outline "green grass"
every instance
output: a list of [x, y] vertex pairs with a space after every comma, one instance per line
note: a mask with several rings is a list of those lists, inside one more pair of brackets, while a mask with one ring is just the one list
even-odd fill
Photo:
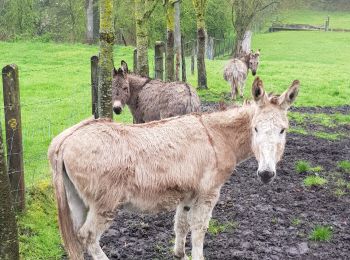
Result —
[[299, 124], [311, 123], [318, 124], [323, 126], [332, 128], [337, 126], [338, 125], [350, 125], [350, 115], [337, 113], [333, 114], [318, 113], [312, 114], [303, 113], [295, 112], [289, 112], [288, 115], [289, 119], [294, 121]]
[[294, 226], [298, 226], [302, 223], [301, 219], [297, 218], [293, 218], [291, 221], [291, 225]]
[[313, 176], [309, 176], [304, 179], [303, 182], [305, 186], [310, 187], [322, 186], [327, 183], [327, 180], [325, 178], [315, 175], [311, 175]]
[[312, 167], [310, 163], [308, 161], [302, 160], [298, 160], [295, 167], [297, 173], [301, 173], [312, 172], [317, 173], [322, 171], [323, 169], [323, 167], [322, 166], [318, 166]]
[[322, 241], [320, 242], [326, 241], [330, 241], [332, 237], [333, 234], [332, 229], [330, 226], [325, 226], [317, 225], [312, 231], [309, 237], [310, 240], [315, 241]]
[[19, 215], [19, 229], [20, 253], [23, 259], [37, 259], [41, 256], [45, 256], [45, 259], [59, 259], [63, 253], [63, 249], [60, 245], [61, 239], [58, 230], [58, 225], [56, 215], [56, 208], [53, 189], [51, 185], [48, 181], [41, 181], [34, 186], [30, 187], [27, 191], [28, 195], [27, 210], [24, 215]]
[[309, 171], [310, 171], [311, 166], [309, 162], [308, 161], [300, 160], [301, 161], [297, 161], [296, 165], [296, 169], [297, 173], [305, 173]]
[[213, 235], [217, 235], [220, 233], [230, 230], [234, 229], [237, 225], [236, 223], [232, 222], [219, 223], [219, 221], [215, 219], [211, 219], [209, 223], [208, 229], [208, 233], [209, 233]]
[[289, 24], [290, 23], [301, 24], [320, 25], [324, 25], [325, 18], [328, 16], [330, 17], [330, 28], [350, 29], [350, 19], [349, 12], [340, 12], [338, 11], [334, 12], [328, 11], [306, 10], [299, 10], [294, 12], [288, 11], [284, 12], [278, 15], [278, 19], [285, 23]]
[[337, 166], [343, 171], [346, 173], [350, 173], [350, 161], [346, 160], [345, 160], [338, 162]]

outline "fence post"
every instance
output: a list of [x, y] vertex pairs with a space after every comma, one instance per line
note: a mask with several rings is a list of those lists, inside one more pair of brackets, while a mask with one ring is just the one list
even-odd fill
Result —
[[191, 55], [191, 75], [194, 75], [195, 63], [196, 46], [196, 41], [193, 42], [193, 43]]
[[184, 41], [184, 37], [182, 37], [181, 42], [181, 56], [182, 72], [182, 81], [185, 82], [187, 81], [186, 69], [185, 52], [184, 43], [185, 45]]
[[0, 255], [0, 259], [19, 259], [19, 252], [18, 235], [16, 222], [16, 218], [13, 205], [12, 203], [9, 176], [7, 172], [6, 162], [6, 158], [4, 152], [4, 148], [2, 134], [1, 123], [0, 126], [0, 199], [0, 236], [1, 246]]
[[6, 137], [7, 149], [8, 171], [10, 181], [12, 196], [15, 208], [19, 210], [24, 210], [25, 206], [25, 189], [24, 180], [23, 159], [22, 136], [21, 116], [19, 82], [17, 65], [12, 64], [4, 67], [2, 71], [3, 85], [4, 111], [5, 115]]
[[138, 74], [137, 67], [137, 49], [135, 48], [133, 52], [133, 72], [136, 74]]
[[92, 106], [92, 114], [93, 114], [95, 119], [99, 118], [98, 117], [98, 64], [99, 60], [98, 56], [92, 56], [91, 59], [91, 88]]
[[158, 79], [163, 80], [164, 65], [163, 56], [165, 43], [161, 41], [156, 41], [155, 44], [155, 64], [155, 78]]

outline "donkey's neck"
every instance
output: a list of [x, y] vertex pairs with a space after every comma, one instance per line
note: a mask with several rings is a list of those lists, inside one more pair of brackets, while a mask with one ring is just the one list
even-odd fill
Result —
[[236, 165], [252, 156], [251, 140], [252, 138], [251, 123], [255, 110], [254, 106], [249, 105], [239, 108], [230, 109], [226, 111], [213, 113], [204, 115], [202, 117], [203, 124], [207, 130], [211, 142], [215, 151], [218, 169], [224, 172], [230, 173], [231, 171]]
[[247, 54], [243, 55], [240, 59], [241, 61], [245, 63], [248, 69], [249, 69], [250, 54]]
[[137, 102], [139, 93], [142, 89], [150, 80], [149, 78], [143, 77], [133, 74], [129, 74], [128, 77], [130, 93], [130, 97], [127, 103], [129, 106], [137, 105]]

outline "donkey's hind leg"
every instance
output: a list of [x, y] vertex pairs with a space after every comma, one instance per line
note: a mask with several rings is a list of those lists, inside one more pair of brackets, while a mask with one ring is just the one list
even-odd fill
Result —
[[190, 212], [190, 226], [192, 234], [191, 239], [192, 237], [192, 260], [204, 260], [203, 251], [203, 246], [205, 234], [207, 230], [213, 209], [218, 199], [219, 195], [219, 188], [209, 193], [200, 195], [192, 208]]
[[234, 100], [236, 99], [237, 91], [238, 86], [237, 85], [234, 79], [233, 81], [232, 79], [231, 84], [231, 99]]
[[89, 253], [94, 260], [108, 260], [108, 258], [103, 251], [99, 244], [100, 237], [104, 231], [108, 228], [112, 221], [114, 216], [114, 210], [104, 210], [93, 205], [92, 207], [90, 206], [86, 219], [85, 223], [79, 231], [78, 236], [81, 242], [87, 249]]
[[188, 222], [188, 213], [190, 209], [190, 207], [184, 203], [180, 203], [180, 204], [177, 208], [175, 218], [175, 223], [174, 227], [175, 235], [175, 242], [174, 251], [175, 257], [185, 260], [186, 259], [188, 259], [185, 252], [185, 248], [186, 238], [189, 231], [190, 226]]

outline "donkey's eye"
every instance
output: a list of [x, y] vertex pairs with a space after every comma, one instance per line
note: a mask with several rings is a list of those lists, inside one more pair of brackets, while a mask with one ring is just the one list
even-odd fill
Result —
[[280, 134], [283, 134], [285, 131], [284, 127], [280, 132]]
[[255, 127], [254, 129], [256, 133], [258, 133], [258, 129]]

